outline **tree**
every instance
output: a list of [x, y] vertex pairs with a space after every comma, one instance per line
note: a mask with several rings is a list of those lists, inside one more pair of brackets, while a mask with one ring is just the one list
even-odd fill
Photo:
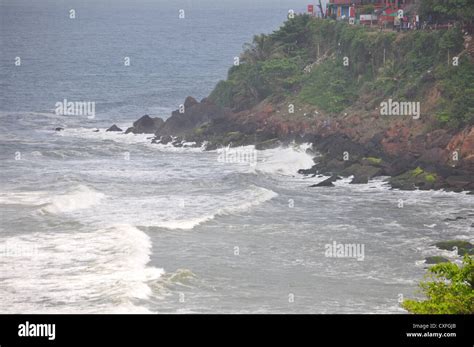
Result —
[[470, 24], [474, 22], [474, 2], [471, 0], [422, 0], [420, 6], [420, 14], [425, 19], [430, 16], [437, 22], [443, 22], [451, 20], [460, 21], [466, 24]]
[[419, 286], [427, 299], [423, 301], [409, 300], [404, 300], [402, 306], [410, 312], [420, 314], [474, 314], [474, 303], [473, 276], [474, 270], [472, 258], [466, 254], [463, 260], [463, 265], [459, 266], [453, 263], [443, 263], [435, 265], [429, 268], [427, 277], [432, 281], [421, 282]]
[[266, 59], [270, 56], [271, 52], [272, 44], [270, 37], [264, 34], [259, 35], [255, 35], [251, 44], [248, 43], [244, 45], [244, 52], [242, 55], [242, 61], [247, 62], [254, 64], [258, 61], [262, 61]]

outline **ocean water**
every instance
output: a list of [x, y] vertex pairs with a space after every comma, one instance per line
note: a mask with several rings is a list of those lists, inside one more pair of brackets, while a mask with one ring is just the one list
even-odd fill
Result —
[[[424, 257], [440, 254], [459, 262], [454, 253], [440, 251], [432, 246], [433, 242], [456, 238], [473, 241], [474, 197], [457, 193], [389, 190], [382, 177], [365, 185], [350, 185], [348, 179], [337, 182], [334, 188], [308, 188], [325, 178], [298, 176], [297, 169], [312, 167], [313, 160], [305, 145], [254, 152], [252, 148], [239, 149], [256, 154], [256, 162], [223, 162], [218, 151], [205, 152], [198, 148], [178, 148], [150, 144], [150, 135], [106, 133], [104, 129], [115, 123], [124, 129], [143, 114], [166, 117], [189, 95], [204, 98], [225, 74], [245, 42], [249, 42], [254, 34], [275, 30], [285, 18], [288, 9], [303, 11], [307, 1], [152, 1], [111, 1], [1, 0], [0, 15], [0, 313], [190, 313], [403, 313], [398, 304], [399, 295], [413, 297], [425, 270]], [[55, 104], [63, 100], [96, 102], [96, 117], [55, 115]], [[334, 243], [364, 246], [362, 259], [326, 257], [326, 246]], [[76, 9], [76, 19], [69, 19], [69, 9]], [[185, 19], [178, 19], [179, 9], [185, 9]], [[131, 66], [123, 66], [125, 56], [130, 58]], [[21, 57], [21, 66], [15, 66], [15, 57]], [[465, 217], [455, 221], [445, 221], [456, 216]], [[55, 132], [54, 127], [64, 127], [65, 131]]]

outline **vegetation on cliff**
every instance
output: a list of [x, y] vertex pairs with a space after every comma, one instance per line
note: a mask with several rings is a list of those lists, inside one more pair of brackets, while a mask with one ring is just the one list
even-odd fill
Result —
[[[441, 127], [445, 125], [457, 128], [474, 122], [474, 65], [469, 54], [461, 54], [464, 49], [463, 32], [457, 27], [441, 31], [415, 31], [399, 34], [387, 31], [382, 32], [361, 26], [354, 26], [346, 23], [313, 18], [307, 15], [298, 15], [288, 21], [278, 30], [268, 35], [263, 34], [254, 37], [241, 56], [240, 65], [231, 67], [226, 81], [219, 82], [209, 98], [221, 106], [229, 107], [236, 111], [249, 109], [266, 99], [272, 102], [288, 102], [309, 104], [330, 115], [342, 113], [346, 108], [359, 102], [375, 110], [383, 99], [390, 98], [401, 101], [420, 101], [422, 105], [428, 99], [427, 95], [435, 89], [439, 94], [431, 107]], [[458, 65], [453, 65], [452, 57], [459, 57]]]
[[424, 0], [420, 2], [419, 12], [422, 17], [427, 18], [431, 16], [432, 19], [437, 22], [450, 21], [460, 21], [467, 24], [470, 24], [474, 22], [474, 3], [470, 0]]

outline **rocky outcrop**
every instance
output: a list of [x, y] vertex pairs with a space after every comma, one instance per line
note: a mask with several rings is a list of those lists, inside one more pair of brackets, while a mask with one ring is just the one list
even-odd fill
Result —
[[446, 258], [441, 256], [431, 256], [425, 258], [425, 263], [428, 264], [432, 265], [433, 264], [446, 263], [450, 261]]
[[113, 125], [105, 131], [108, 132], [122, 132], [122, 129], [121, 129], [116, 125], [115, 124]]
[[194, 132], [194, 130], [209, 122], [222, 118], [226, 118], [230, 116], [230, 110], [222, 108], [206, 100], [198, 103], [193, 97], [187, 97], [184, 103], [184, 109], [179, 109], [172, 112], [171, 116], [166, 120], [162, 126], [155, 130], [155, 134], [157, 137], [166, 136], [186, 136], [190, 137]]
[[334, 182], [338, 180], [342, 178], [341, 177], [335, 176], [331, 176], [331, 177], [321, 182], [310, 186], [311, 187], [334, 187], [333, 181]]
[[444, 250], [452, 251], [457, 250], [458, 255], [460, 256], [464, 256], [465, 254], [474, 255], [474, 245], [467, 241], [461, 240], [447, 240], [449, 241], [444, 241], [438, 242], [433, 245], [437, 247], [438, 248]]
[[165, 145], [173, 141], [172, 137], [169, 135], [164, 135], [166, 136], [155, 137], [152, 141], [152, 143], [158, 144], [162, 144]]
[[125, 133], [144, 134], [153, 134], [164, 125], [164, 121], [158, 117], [152, 118], [147, 115], [145, 115], [133, 123], [133, 126], [127, 129]]
[[[298, 171], [303, 175], [353, 176], [352, 184], [363, 184], [378, 176], [391, 176], [389, 182], [393, 188], [406, 190], [423, 189], [443, 189], [455, 191], [474, 191], [474, 126], [468, 126], [458, 131], [435, 128], [435, 123], [396, 119], [382, 119], [377, 114], [362, 116], [358, 114], [328, 118], [302, 106], [303, 118], [283, 113], [287, 105], [274, 104], [266, 100], [251, 109], [237, 112], [218, 106], [208, 99], [204, 99], [200, 102], [188, 96], [180, 109], [172, 112], [171, 116], [165, 122], [145, 116], [135, 122], [133, 127], [126, 131], [155, 133], [154, 143], [182, 146], [186, 142], [195, 142], [194, 146], [200, 146], [205, 143], [207, 150], [212, 150], [225, 146], [255, 145], [257, 149], [262, 150], [278, 147], [293, 141], [300, 143], [311, 142], [315, 151], [321, 155], [315, 158], [316, 163], [312, 168]], [[321, 185], [331, 186], [329, 180]], [[372, 121], [366, 122], [369, 116], [373, 116]]]

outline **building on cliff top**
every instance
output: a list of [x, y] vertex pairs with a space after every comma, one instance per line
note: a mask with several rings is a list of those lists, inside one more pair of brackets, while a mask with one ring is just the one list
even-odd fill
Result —
[[[327, 7], [327, 16], [339, 20], [356, 18], [357, 14], [360, 14], [360, 10], [367, 6], [372, 6], [374, 10], [374, 14], [362, 14], [362, 16], [371, 16], [370, 20], [376, 20], [377, 22], [378, 17], [383, 17], [385, 21], [390, 19], [392, 22], [394, 17], [392, 13], [404, 8], [408, 5], [413, 4], [415, 0], [329, 0]], [[362, 22], [369, 17], [363, 17], [358, 19]]]

